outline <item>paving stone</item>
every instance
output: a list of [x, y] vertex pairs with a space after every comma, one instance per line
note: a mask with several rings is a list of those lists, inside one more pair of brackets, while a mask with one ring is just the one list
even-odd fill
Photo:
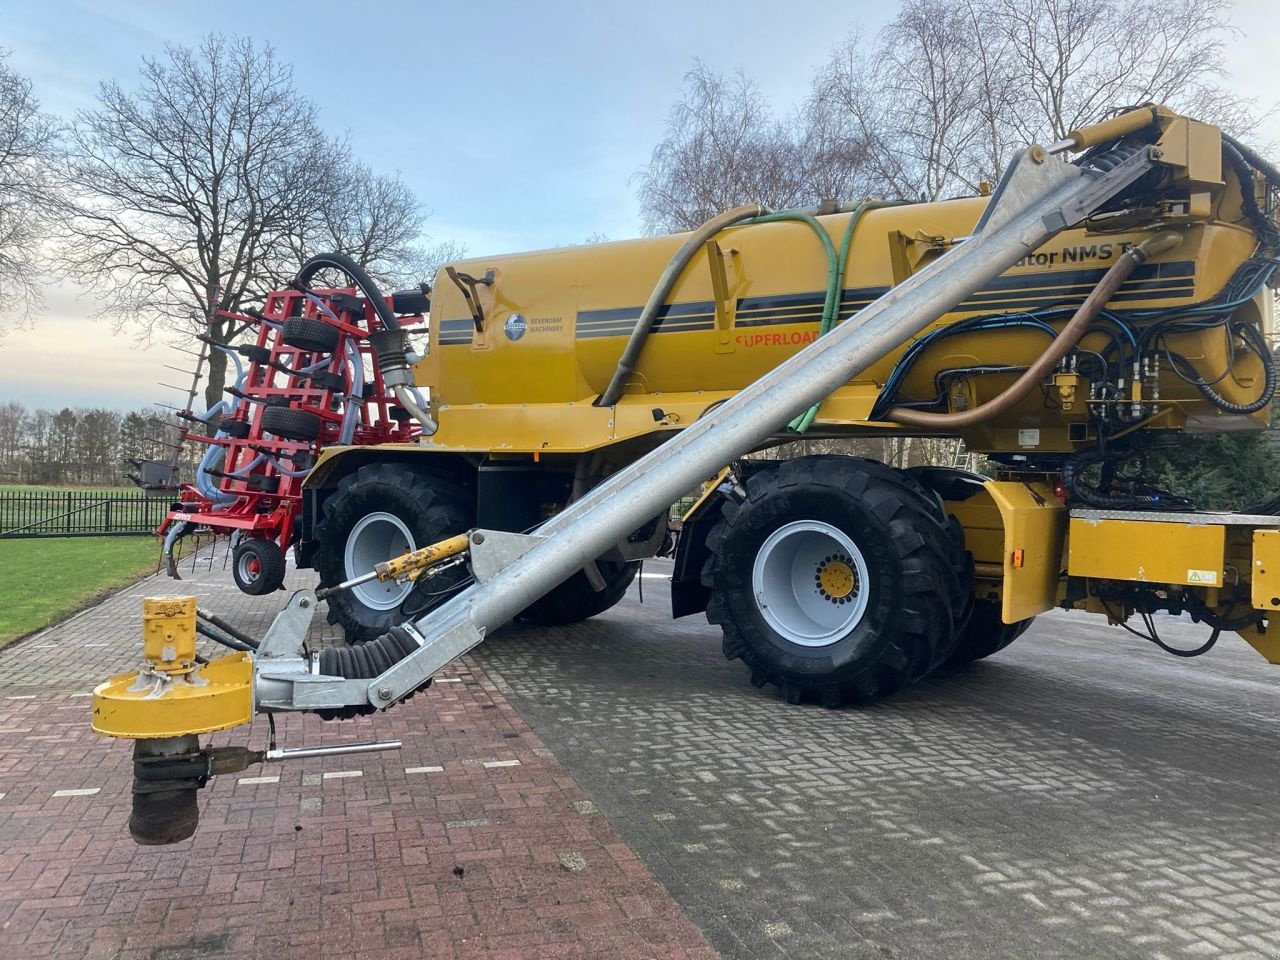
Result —
[[[141, 597], [189, 593], [252, 635], [261, 636], [288, 594], [251, 599], [237, 591], [219, 559], [182, 566], [183, 581], [147, 580], [47, 631], [0, 652], [0, 959], [53, 957], [71, 960], [291, 960], [506, 957], [716, 957], [716, 953], [603, 817], [583, 815], [587, 796], [474, 661], [464, 660], [443, 672], [446, 680], [386, 714], [336, 724], [293, 715], [278, 722], [281, 743], [302, 745], [399, 738], [405, 746], [397, 753], [310, 759], [215, 779], [200, 797], [202, 824], [194, 839], [168, 847], [136, 847], [127, 835], [131, 780], [130, 746], [91, 734], [88, 691], [111, 674], [132, 668], [140, 656]], [[214, 737], [214, 743], [264, 745], [265, 721]], [[317, 645], [337, 641], [320, 612], [310, 640]], [[586, 869], [564, 869], [555, 850], [579, 859]], [[306, 572], [291, 574], [290, 587], [310, 586]]]
[[[718, 632], [698, 616], [672, 622], [660, 578], [650, 576], [641, 605], [634, 591], [615, 609], [573, 628], [507, 628], [475, 650], [476, 660], [690, 917], [725, 956], [962, 958], [1199, 957], [1280, 958], [1280, 847], [1275, 799], [1280, 788], [1273, 738], [1280, 709], [1280, 674], [1236, 637], [1224, 635], [1210, 656], [1179, 662], [1094, 617], [1047, 614], [1008, 650], [955, 676], [928, 682], [868, 709], [833, 710], [785, 705], [771, 689], [754, 690], [740, 664], [723, 660]], [[1194, 647], [1203, 629], [1167, 620], [1171, 642]], [[670, 564], [646, 562], [645, 571], [669, 572]]]

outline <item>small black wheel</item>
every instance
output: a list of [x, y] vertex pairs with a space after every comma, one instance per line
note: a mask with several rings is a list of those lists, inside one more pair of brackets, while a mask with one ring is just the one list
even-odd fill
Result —
[[957, 590], [949, 534], [935, 506], [906, 475], [881, 464], [845, 457], [804, 457], [756, 473], [746, 480], [746, 500], [727, 504], [707, 540], [711, 555], [703, 570], [703, 584], [712, 590], [707, 619], [722, 626], [725, 657], [744, 660], [756, 686], [775, 683], [789, 703], [811, 698], [828, 706], [875, 701], [921, 678], [950, 655], [955, 634], [953, 616]]
[[996, 600], [983, 599], [975, 601], [973, 612], [946, 664], [946, 668], [955, 669], [992, 655], [1004, 649], [1025, 632], [1034, 620], [1034, 616], [1008, 625], [1002, 621], [1000, 602]]
[[218, 427], [218, 431], [233, 439], [246, 439], [249, 435], [251, 425], [247, 422], [228, 418], [219, 422]]
[[[469, 530], [474, 518], [474, 497], [450, 479], [403, 464], [379, 463], [365, 465], [341, 480], [336, 491], [324, 502], [315, 532], [317, 546], [313, 561], [323, 587], [331, 586], [370, 572], [375, 564]], [[369, 641], [411, 616], [419, 615], [444, 601], [467, 576], [464, 567], [454, 567], [433, 578], [402, 584], [393, 581], [364, 583], [328, 598], [329, 622], [342, 626], [349, 644]]]
[[310, 411], [286, 407], [268, 406], [262, 412], [262, 427], [264, 431], [285, 439], [301, 441], [312, 441], [319, 437], [323, 423], [320, 416]]
[[283, 551], [274, 541], [263, 539], [245, 539], [233, 550], [233, 579], [241, 591], [248, 595], [259, 596], [278, 590], [283, 586], [286, 570], [286, 561]]
[[302, 350], [318, 353], [331, 353], [337, 348], [340, 338], [340, 332], [326, 321], [313, 318], [298, 317], [284, 320], [281, 341], [287, 345]]
[[566, 625], [579, 622], [602, 613], [617, 604], [625, 595], [639, 568], [639, 562], [629, 562], [598, 560], [597, 567], [605, 583], [605, 589], [596, 591], [582, 570], [576, 573], [521, 612], [516, 618], [540, 626]]

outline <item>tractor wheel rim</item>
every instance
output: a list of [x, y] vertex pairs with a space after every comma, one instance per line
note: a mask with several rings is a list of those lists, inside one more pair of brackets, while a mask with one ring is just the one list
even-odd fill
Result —
[[840, 529], [826, 522], [807, 520], [788, 523], [771, 533], [759, 548], [752, 569], [752, 593], [758, 611], [772, 630], [788, 642], [807, 647], [823, 647], [843, 639], [862, 619], [868, 607], [869, 577], [865, 558], [851, 538]]
[[[380, 511], [366, 515], [355, 524], [348, 536], [344, 552], [345, 578], [350, 579], [372, 572], [376, 564], [399, 556], [416, 548], [413, 536], [405, 523], [394, 514]], [[414, 587], [414, 582], [375, 581], [354, 586], [351, 591], [363, 606], [380, 611], [392, 610], [398, 608]]]

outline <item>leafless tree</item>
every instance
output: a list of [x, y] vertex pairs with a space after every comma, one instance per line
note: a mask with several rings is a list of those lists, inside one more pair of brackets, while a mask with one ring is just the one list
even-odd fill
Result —
[[1224, 43], [1232, 34], [1229, 0], [1180, 0], [1154, 5], [1135, 0], [1036, 0], [1029, 4], [1008, 0], [988, 0], [981, 19], [985, 29], [1004, 40], [1010, 80], [1020, 95], [1010, 105], [1009, 116], [1023, 142], [1059, 139], [1071, 130], [1100, 118], [1109, 110], [1150, 101], [1164, 102], [1211, 122], [1223, 123], [1242, 133], [1250, 123], [1250, 104], [1226, 92], [1218, 83], [1225, 71]]
[[[215, 310], [242, 311], [254, 307], [266, 291], [287, 282], [305, 256], [332, 244], [385, 274], [408, 265], [407, 258], [420, 255], [411, 242], [421, 226], [424, 212], [399, 178], [378, 177], [350, 157], [349, 147], [322, 131], [316, 106], [295, 88], [290, 67], [280, 62], [272, 49], [245, 39], [210, 36], [196, 49], [170, 46], [163, 57], [144, 59], [138, 89], [129, 92], [114, 80], [100, 85], [97, 108], [79, 113], [70, 131], [66, 176], [76, 203], [66, 231], [62, 260], [68, 274], [94, 285], [105, 299], [106, 310], [124, 324], [136, 324], [146, 337], [158, 330], [208, 334], [221, 343], [229, 342], [239, 330], [234, 322], [215, 316]], [[210, 407], [221, 397], [226, 375], [225, 357], [211, 352], [205, 398]]]
[[441, 264], [463, 257], [464, 249], [450, 242], [432, 244], [421, 234], [429, 213], [410, 187], [397, 175], [376, 174], [366, 163], [349, 159], [336, 169], [326, 184], [324, 193], [311, 215], [311, 221], [298, 238], [297, 258], [299, 262], [315, 252], [336, 252], [346, 254], [366, 268], [375, 280], [393, 287], [430, 280]]
[[648, 230], [654, 233], [692, 229], [710, 217], [736, 205], [753, 202], [781, 208], [795, 205], [807, 197], [802, 156], [794, 126], [775, 119], [758, 87], [740, 73], [728, 79], [698, 62], [685, 78], [685, 97], [671, 110], [664, 139], [655, 147], [649, 162], [637, 175], [642, 215]]
[[43, 263], [42, 250], [49, 235], [51, 211], [56, 204], [56, 190], [51, 176], [52, 160], [56, 147], [58, 124], [53, 118], [41, 112], [30, 81], [16, 73], [7, 63], [7, 53], [0, 49], [0, 317], [9, 316], [22, 324], [41, 301], [39, 277]]
[[1000, 61], [1001, 47], [976, 24], [977, 10], [971, 5], [929, 0], [909, 0], [894, 20], [868, 45], [855, 34], [839, 46], [815, 78], [811, 101], [825, 106], [835, 124], [841, 124], [864, 144], [872, 191], [905, 199], [933, 199], [974, 190], [978, 182], [994, 175], [1002, 164], [1008, 128], [1004, 113], [1012, 92], [1008, 69]]
[[1003, 0], [908, 0], [895, 18], [868, 44], [855, 35], [841, 45], [815, 77], [812, 101], [826, 108], [829, 124], [855, 132], [864, 144], [875, 190], [908, 199], [932, 199], [974, 190], [980, 180], [992, 180], [1009, 161], [1013, 150], [1029, 142], [1051, 142], [1115, 109], [1155, 99], [1240, 132], [1252, 122], [1251, 106], [1217, 84], [1223, 70], [1223, 41], [1231, 35], [1228, 0], [1174, 0], [1173, 5], [1152, 6], [1133, 0]]

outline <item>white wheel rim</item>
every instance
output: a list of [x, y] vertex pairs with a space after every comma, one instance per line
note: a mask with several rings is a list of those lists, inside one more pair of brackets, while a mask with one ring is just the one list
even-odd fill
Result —
[[869, 578], [865, 558], [851, 539], [841, 529], [820, 521], [796, 521], [782, 526], [769, 535], [757, 552], [752, 571], [752, 596], [761, 615], [778, 636], [803, 647], [823, 647], [839, 641], [859, 623], [868, 608]]
[[[355, 524], [348, 536], [344, 553], [345, 579], [351, 579], [373, 571], [376, 564], [402, 555], [416, 548], [414, 538], [404, 522], [393, 514], [379, 511], [367, 515]], [[389, 610], [397, 608], [414, 588], [413, 582], [398, 583], [393, 580], [383, 581], [376, 580], [353, 587], [351, 591], [362, 605], [377, 610]]]

